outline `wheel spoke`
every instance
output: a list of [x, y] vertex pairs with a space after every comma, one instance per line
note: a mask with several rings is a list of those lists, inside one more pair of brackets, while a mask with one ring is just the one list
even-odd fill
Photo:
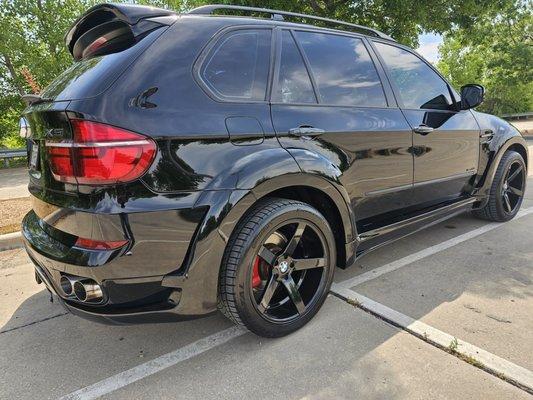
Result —
[[523, 196], [523, 191], [519, 189], [512, 186], [509, 186], [509, 190], [515, 195], [521, 197]]
[[509, 197], [507, 193], [506, 192], [503, 196], [506, 208], [509, 213], [512, 212], [512, 209]]
[[291, 256], [294, 252], [296, 248], [299, 243], [302, 236], [307, 225], [303, 222], [299, 222], [295, 232], [293, 236], [290, 240], [284, 252], [285, 257], [286, 256]]
[[279, 285], [279, 282], [274, 275], [273, 273], [266, 287], [261, 301], [258, 308], [263, 313], [266, 311], [275, 292]]
[[307, 259], [295, 259], [293, 260], [294, 264], [294, 269], [295, 271], [315, 268], [324, 267], [326, 266], [326, 262], [325, 258], [309, 258]]
[[288, 292], [289, 296], [296, 307], [299, 314], [303, 313], [305, 309], [305, 305], [301, 297], [297, 287], [294, 281], [290, 275], [287, 275], [282, 281], [284, 285]]
[[264, 246], [262, 246], [259, 252], [259, 257], [263, 259], [268, 264], [272, 266], [274, 265], [276, 259], [276, 255], [269, 250], [269, 249]]
[[514, 180], [522, 170], [523, 168], [522, 164], [521, 166], [520, 164], [517, 169], [508, 177], [507, 182], [510, 182]]

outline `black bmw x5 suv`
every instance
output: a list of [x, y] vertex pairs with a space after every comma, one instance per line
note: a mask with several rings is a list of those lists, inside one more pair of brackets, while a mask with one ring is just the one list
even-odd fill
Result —
[[[343, 268], [371, 250], [438, 221], [469, 210], [488, 220], [506, 221], [514, 217], [521, 206], [527, 175], [527, 149], [524, 139], [511, 125], [493, 116], [471, 110], [483, 100], [483, 87], [468, 84], [458, 94], [429, 63], [411, 50], [378, 31], [346, 23], [278, 11], [224, 6], [204, 6], [184, 15], [149, 7], [106, 4], [89, 9], [66, 34], [66, 44], [75, 62], [39, 96], [29, 96], [24, 118], [28, 123], [29, 170], [33, 209], [22, 222], [26, 249], [35, 265], [36, 275], [74, 313], [97, 320], [123, 322], [172, 320], [208, 314], [217, 310], [260, 335], [272, 337], [290, 333], [309, 321], [324, 303], [336, 266]], [[234, 16], [235, 11], [256, 16]]]

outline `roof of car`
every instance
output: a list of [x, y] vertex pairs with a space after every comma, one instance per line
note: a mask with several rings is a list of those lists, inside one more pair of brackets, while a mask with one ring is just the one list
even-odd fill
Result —
[[[206, 5], [194, 9], [187, 13], [187, 15], [207, 15], [223, 17], [226, 16], [236, 16], [234, 13], [238, 12], [247, 13], [246, 19], [252, 20], [263, 19], [256, 16], [265, 15], [271, 20], [277, 23], [282, 21], [288, 24], [295, 24], [291, 21], [285, 18], [309, 21], [309, 23], [295, 23], [298, 25], [317, 27], [316, 23], [325, 24], [334, 27], [338, 30], [360, 33], [361, 34], [393, 41], [395, 40], [379, 30], [367, 27], [338, 20], [297, 13], [271, 9], [241, 6], [221, 5]], [[319, 25], [318, 27], [325, 27]]]

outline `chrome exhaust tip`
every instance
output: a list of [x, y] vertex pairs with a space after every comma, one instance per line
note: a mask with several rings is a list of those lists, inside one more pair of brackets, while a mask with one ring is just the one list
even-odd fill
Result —
[[73, 290], [76, 297], [79, 301], [84, 302], [99, 302], [103, 300], [103, 293], [101, 287], [94, 281], [90, 279], [76, 280], [73, 285]]
[[69, 296], [72, 295], [73, 291], [73, 283], [71, 279], [70, 279], [66, 276], [62, 276], [60, 279], [60, 285], [61, 289], [65, 295]]

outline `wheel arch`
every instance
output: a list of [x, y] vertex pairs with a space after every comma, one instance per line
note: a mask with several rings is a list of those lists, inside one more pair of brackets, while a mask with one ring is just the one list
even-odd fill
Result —
[[355, 258], [357, 239], [354, 220], [346, 190], [338, 186], [321, 176], [299, 172], [285, 172], [262, 180], [252, 188], [238, 188], [233, 190], [211, 191], [204, 191], [194, 206], [207, 209], [207, 213], [195, 236], [195, 241], [191, 248], [186, 267], [175, 274], [167, 275], [163, 282], [163, 286], [181, 288], [198, 294], [191, 296], [183, 296], [179, 306], [179, 312], [184, 315], [199, 315], [216, 310], [218, 294], [218, 284], [223, 254], [231, 236], [240, 222], [258, 201], [266, 197], [277, 197], [301, 200], [315, 207], [325, 216], [329, 223], [335, 225], [331, 229], [336, 232], [337, 265], [343, 267], [351, 264]]
[[235, 190], [230, 201], [232, 207], [224, 219], [231, 222], [227, 224], [222, 223], [221, 228], [225, 237], [229, 238], [239, 223], [256, 203], [262, 199], [270, 197], [275, 197], [302, 201], [312, 206], [322, 213], [328, 222], [334, 234], [336, 245], [338, 265], [342, 267], [349, 265], [354, 260], [357, 240], [357, 234], [352, 211], [350, 206], [348, 194], [343, 187], [339, 187], [324, 177], [301, 172], [280, 175], [269, 179], [258, 184], [250, 191]]
[[525, 162], [526, 166], [527, 169], [528, 167], [528, 149], [523, 145], [519, 143], [515, 143], [508, 147], [506, 151], [515, 151], [519, 153], [521, 155]]
[[514, 135], [505, 139], [508, 140], [502, 141], [496, 140], [488, 144], [487, 153], [489, 153], [489, 161], [484, 174], [480, 181], [476, 195], [480, 200], [480, 202], [476, 208], [481, 208], [486, 204], [495, 175], [499, 164], [504, 154], [509, 150], [518, 152], [523, 158], [528, 169], [529, 162], [528, 148], [524, 138], [519, 135]]
[[320, 212], [327, 221], [333, 233], [335, 240], [337, 256], [337, 262], [340, 267], [346, 267], [347, 259], [346, 238], [345, 223], [337, 205], [329, 195], [317, 188], [303, 185], [291, 186], [284, 187], [269, 193], [261, 198], [279, 198], [297, 200], [309, 204]]

